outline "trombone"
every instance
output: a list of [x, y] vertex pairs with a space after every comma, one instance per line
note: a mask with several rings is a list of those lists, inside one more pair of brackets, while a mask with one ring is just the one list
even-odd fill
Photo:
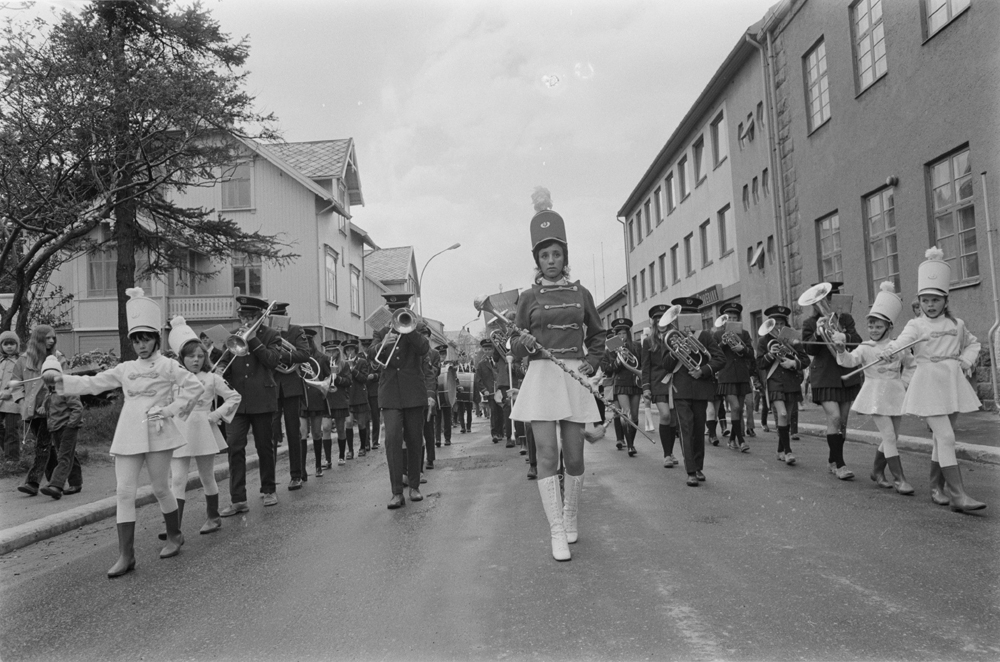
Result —
[[[249, 353], [248, 341], [256, 332], [265, 319], [268, 317], [278, 301], [273, 301], [258, 319], [248, 327], [239, 329], [233, 334], [228, 337], [225, 342], [225, 349], [219, 360], [216, 364], [216, 370], [221, 376], [228, 370], [235, 358], [245, 356]], [[231, 353], [232, 356], [220, 372], [218, 369], [227, 353]]]
[[390, 335], [387, 333], [376, 353], [374, 359], [375, 363], [384, 368], [387, 368], [399, 344], [400, 336], [412, 333], [418, 327], [417, 316], [410, 308], [402, 308], [394, 311], [391, 323], [391, 331], [397, 334], [388, 355], [384, 361], [379, 359], [389, 340]]

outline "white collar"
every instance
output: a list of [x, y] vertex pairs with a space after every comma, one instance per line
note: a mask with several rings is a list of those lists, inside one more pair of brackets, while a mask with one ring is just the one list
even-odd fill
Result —
[[551, 281], [543, 277], [542, 276], [541, 283], [542, 286], [550, 286], [567, 285], [569, 281], [564, 275], [563, 277], [556, 281]]

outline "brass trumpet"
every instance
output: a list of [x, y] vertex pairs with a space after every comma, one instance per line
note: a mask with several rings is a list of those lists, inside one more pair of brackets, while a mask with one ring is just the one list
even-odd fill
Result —
[[391, 329], [397, 336], [394, 341], [388, 355], [384, 361], [379, 359], [389, 340], [389, 334], [386, 335], [376, 353], [374, 361], [383, 368], [387, 368], [399, 344], [400, 336], [411, 333], [417, 329], [418, 323], [418, 317], [410, 308], [401, 308], [394, 311], [391, 324]]
[[219, 360], [216, 364], [216, 371], [227, 353], [231, 353], [233, 355], [218, 374], [223, 374], [228, 370], [235, 358], [245, 356], [249, 353], [248, 341], [257, 331], [260, 326], [274, 308], [277, 302], [273, 301], [263, 313], [253, 324], [246, 328], [239, 329], [234, 334], [229, 336], [225, 342], [225, 349]]
[[816, 322], [816, 334], [833, 353], [837, 352], [833, 342], [833, 334], [838, 333], [844, 333], [839, 324], [837, 312], [832, 310], [826, 299], [832, 289], [832, 285], [827, 282], [823, 282], [809, 288], [798, 298], [798, 306], [815, 305], [820, 311], [821, 315]]

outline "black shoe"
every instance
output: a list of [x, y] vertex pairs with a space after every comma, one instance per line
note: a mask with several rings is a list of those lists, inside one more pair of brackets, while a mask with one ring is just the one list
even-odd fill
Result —
[[63, 491], [63, 496], [76, 494], [82, 492], [82, 485], [68, 485]]
[[537, 479], [537, 466], [529, 466], [529, 471], [528, 469], [527, 477], [529, 480], [533, 480]]
[[433, 462], [428, 461], [425, 465], [425, 470], [433, 470], [434, 466]]
[[492, 441], [495, 444], [499, 443], [499, 439], [493, 436]]
[[751, 437], [756, 437], [755, 430], [752, 428], [746, 430], [746, 436]]
[[387, 509], [397, 509], [405, 505], [405, 499], [401, 493], [397, 495], [393, 495], [390, 501], [387, 505]]
[[628, 446], [628, 456], [630, 457], [634, 457], [637, 453], [637, 451], [634, 446], [630, 446], [629, 448]]
[[764, 432], [770, 432], [770, 429], [767, 424], [762, 424], [762, 428]]
[[39, 493], [39, 488], [37, 484], [33, 483], [27, 483], [27, 482], [17, 487], [17, 490], [30, 496], [35, 496]]
[[63, 493], [62, 489], [56, 486], [52, 485], [47, 485], [41, 488], [40, 492], [56, 500], [58, 500], [62, 497]]
[[706, 478], [703, 472], [699, 470], [700, 471], [696, 471], [694, 475], [699, 482], [703, 482], [707, 479]]
[[301, 489], [303, 485], [303, 481], [300, 479], [292, 479], [288, 486], [288, 491], [292, 491]]
[[435, 445], [436, 447], [440, 448], [442, 445], [442, 443], [440, 442], [436, 442]]
[[451, 441], [450, 440], [446, 440], [444, 443], [444, 446], [449, 446], [451, 445]]
[[711, 445], [714, 446], [718, 446], [720, 442], [719, 438], [716, 436], [714, 436], [710, 438]]
[[322, 477], [323, 475], [323, 467], [321, 466], [317, 466], [314, 475], [317, 477]]
[[618, 451], [624, 450], [624, 444], [621, 440], [616, 442], [616, 447]]
[[698, 486], [699, 482], [695, 474], [689, 474], [686, 480], [686, 486]]

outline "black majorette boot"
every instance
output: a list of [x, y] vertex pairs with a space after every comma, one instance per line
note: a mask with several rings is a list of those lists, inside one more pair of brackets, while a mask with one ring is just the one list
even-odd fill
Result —
[[899, 456], [896, 456], [887, 458], [887, 465], [894, 478], [893, 485], [898, 494], [910, 496], [914, 494], [914, 488], [906, 481]]
[[882, 451], [876, 451], [873, 467], [870, 477], [872, 481], [882, 488], [892, 488], [893, 484], [885, 478], [884, 472], [887, 466], [887, 459]]
[[[178, 508], [177, 510], [178, 514], [178, 527], [182, 519], [185, 501], [184, 499], [180, 499], [176, 499]], [[167, 540], [167, 532], [162, 533], [158, 534], [158, 540]]]
[[179, 509], [168, 513], [163, 513], [163, 517], [167, 531], [165, 547], [160, 552], [160, 559], [170, 558], [179, 554], [181, 546], [184, 544], [184, 538], [180, 528], [180, 520]]
[[221, 517], [218, 509], [219, 497], [218, 493], [213, 495], [206, 495], [206, 511], [207, 517], [206, 521], [201, 528], [199, 534], [208, 534], [216, 532], [221, 529]]
[[135, 569], [134, 543], [135, 521], [117, 524], [117, 529], [119, 545], [119, 557], [115, 564], [108, 570], [107, 575], [110, 578], [119, 577]]
[[628, 426], [625, 431], [628, 456], [633, 457], [636, 455], [637, 451], [635, 448], [634, 443], [636, 435], [636, 430], [633, 426]]

